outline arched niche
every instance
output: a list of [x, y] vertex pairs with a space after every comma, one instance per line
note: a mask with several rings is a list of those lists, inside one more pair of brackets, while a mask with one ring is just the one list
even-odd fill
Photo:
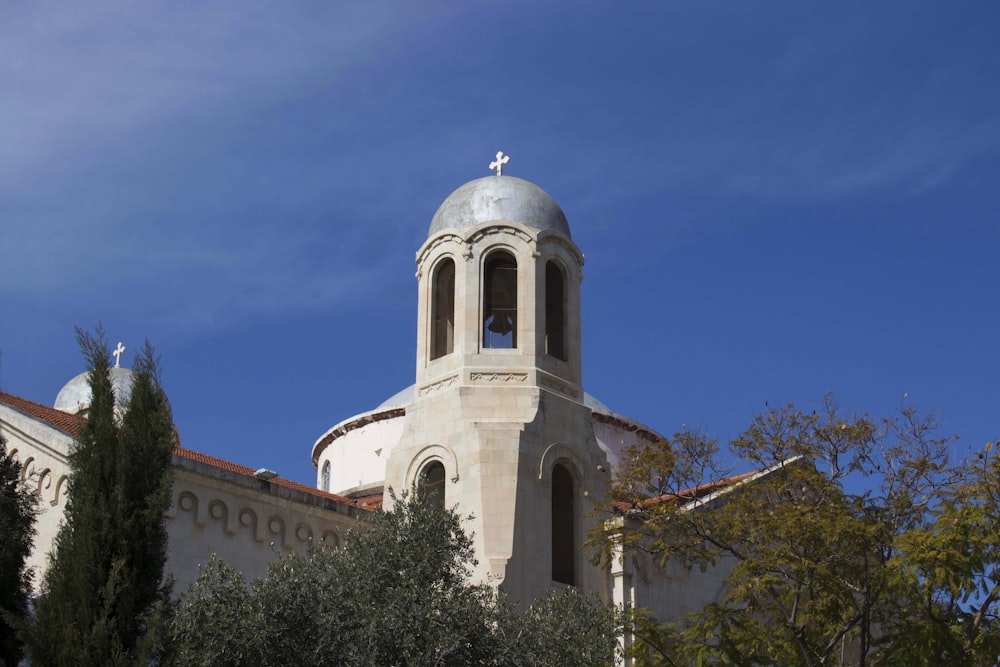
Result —
[[553, 581], [568, 585], [576, 585], [576, 563], [579, 546], [577, 524], [579, 511], [576, 505], [576, 483], [573, 475], [565, 463], [561, 461], [553, 466], [551, 480], [551, 576]]
[[453, 258], [447, 257], [437, 263], [432, 274], [430, 332], [430, 359], [436, 359], [452, 353], [454, 349], [455, 319], [455, 288], [456, 268]]
[[518, 311], [518, 266], [514, 255], [505, 250], [494, 250], [487, 255], [483, 264], [482, 319], [482, 344], [484, 349], [513, 349], [517, 347]]
[[423, 498], [443, 508], [446, 500], [446, 472], [444, 464], [438, 459], [431, 459], [422, 466], [417, 477], [417, 492]]
[[548, 260], [545, 267], [545, 337], [544, 341], [546, 354], [563, 361], [567, 361], [567, 284], [565, 271], [555, 260]]

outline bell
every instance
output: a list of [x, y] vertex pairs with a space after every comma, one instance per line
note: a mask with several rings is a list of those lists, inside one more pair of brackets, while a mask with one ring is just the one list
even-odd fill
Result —
[[488, 316], [486, 327], [491, 332], [501, 335], [506, 335], [513, 330], [513, 319], [510, 315], [493, 313]]

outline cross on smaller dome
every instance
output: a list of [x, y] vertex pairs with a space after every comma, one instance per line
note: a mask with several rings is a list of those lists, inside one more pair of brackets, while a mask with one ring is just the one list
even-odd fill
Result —
[[118, 341], [116, 348], [112, 352], [112, 354], [115, 358], [115, 368], [120, 368], [120, 358], [122, 354], [127, 350], [121, 341]]
[[492, 170], [496, 170], [498, 176], [502, 175], [502, 167], [510, 161], [510, 156], [506, 155], [501, 151], [497, 151], [496, 158], [488, 167]]

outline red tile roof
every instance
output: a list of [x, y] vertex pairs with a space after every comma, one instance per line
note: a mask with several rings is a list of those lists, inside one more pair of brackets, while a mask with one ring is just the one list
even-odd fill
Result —
[[59, 410], [4, 392], [0, 392], [0, 402], [24, 414], [41, 420], [53, 427], [69, 435], [74, 436], [78, 433], [83, 421], [82, 417]]
[[[83, 417], [52, 408], [5, 392], [0, 392], [0, 402], [28, 416], [36, 418], [69, 435], [75, 436], [84, 422]], [[318, 497], [335, 501], [354, 506], [367, 510], [373, 510], [381, 505], [381, 497], [371, 497], [354, 500], [335, 494], [330, 493], [277, 476], [269, 482]], [[241, 475], [254, 478], [254, 469], [188, 449], [176, 446], [173, 453], [183, 458]]]
[[617, 510], [625, 512], [634, 509], [642, 509], [662, 503], [678, 503], [683, 505], [692, 501], [701, 499], [759, 474], [762, 471], [751, 471], [682, 490], [676, 493], [668, 493], [660, 496], [650, 497], [643, 500], [634, 505], [626, 502], [615, 502], [614, 505]]
[[[269, 479], [270, 483], [316, 496], [369, 510], [374, 509], [381, 504], [381, 498], [366, 498], [355, 500], [340, 495], [327, 492], [294, 481], [279, 477]], [[183, 458], [214, 467], [247, 477], [254, 478], [254, 469], [181, 447], [175, 447], [173, 453]]]

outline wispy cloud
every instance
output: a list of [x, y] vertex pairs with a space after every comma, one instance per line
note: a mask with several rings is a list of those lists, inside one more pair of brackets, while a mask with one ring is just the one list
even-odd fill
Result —
[[[526, 3], [486, 7], [376, 2], [360, 5], [235, 3], [148, 5], [105, 1], [81, 6], [41, 3], [0, 7], [0, 248], [0, 294], [59, 301], [116, 288], [158, 295], [158, 317], [209, 326], [368, 299], [389, 265], [410, 261], [437, 203], [449, 193], [438, 189], [484, 174], [489, 155], [501, 148], [515, 156], [514, 174], [535, 177], [570, 209], [609, 216], [627, 199], [647, 202], [646, 211], [668, 210], [677, 193], [775, 200], [826, 201], [881, 189], [915, 192], [939, 186], [970, 161], [1000, 149], [1000, 126], [987, 85], [996, 62], [975, 63], [956, 47], [934, 62], [918, 57], [936, 29], [932, 21], [898, 24], [898, 11], [869, 10], [863, 22], [834, 9], [806, 11], [779, 4], [750, 12], [733, 3], [710, 10], [650, 5], [632, 12], [600, 2], [583, 3], [571, 14]], [[979, 44], [992, 35], [965, 25], [954, 39]]]

